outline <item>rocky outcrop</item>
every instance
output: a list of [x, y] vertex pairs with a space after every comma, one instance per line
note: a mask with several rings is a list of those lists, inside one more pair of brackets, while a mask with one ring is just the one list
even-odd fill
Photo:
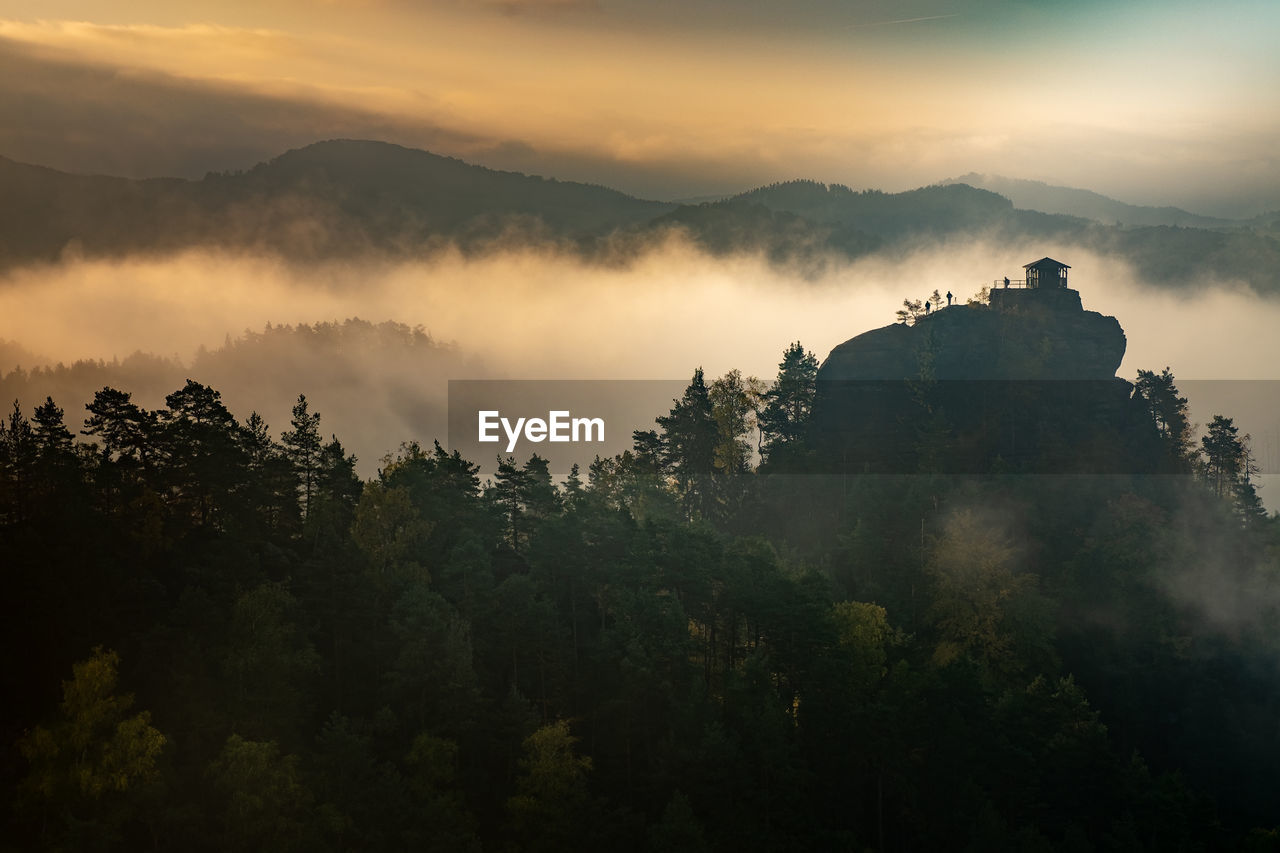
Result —
[[932, 369], [932, 378], [940, 380], [965, 379], [1011, 380], [1050, 379], [1096, 380], [1113, 379], [1125, 353], [1126, 338], [1117, 318], [1082, 309], [1077, 290], [1010, 289], [993, 291], [991, 306], [963, 305], [944, 308], [919, 319], [914, 326], [897, 324], [866, 332], [836, 347], [821, 367], [819, 380], [900, 380], [921, 378], [922, 370]]
[[954, 305], [918, 319], [914, 325], [897, 324], [866, 332], [836, 347], [820, 367], [810, 442], [828, 469], [890, 473], [914, 473], [924, 470], [974, 473], [994, 471], [1115, 473], [1149, 469], [1157, 455], [1140, 412], [1131, 400], [1131, 384], [1114, 376], [1125, 353], [1126, 338], [1117, 318], [1083, 310], [1077, 290], [1059, 289], [1002, 289], [993, 293], [991, 305]]

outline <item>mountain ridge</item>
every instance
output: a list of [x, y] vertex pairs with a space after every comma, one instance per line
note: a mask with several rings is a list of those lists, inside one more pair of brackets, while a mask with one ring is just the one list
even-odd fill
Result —
[[571, 253], [591, 262], [624, 263], [676, 232], [711, 254], [756, 253], [804, 278], [819, 275], [834, 261], [890, 251], [898, 255], [956, 239], [990, 241], [1005, 245], [1071, 245], [1128, 262], [1145, 282], [1164, 287], [1197, 286], [1220, 281], [1243, 282], [1258, 292], [1280, 292], [1280, 224], [1213, 228], [1162, 225], [1119, 228], [1080, 217], [1022, 209], [999, 193], [961, 183], [935, 184], [895, 194], [800, 179], [759, 187], [722, 200], [693, 205], [641, 199], [604, 186], [495, 170], [429, 152], [372, 140], [328, 140], [291, 150], [242, 172], [209, 172], [200, 180], [79, 175], [0, 157], [0, 191], [10, 203], [0, 209], [0, 268], [58, 261], [64, 257], [108, 258], [200, 248], [273, 254], [299, 262], [368, 257], [414, 258], [451, 246], [473, 254], [497, 248], [527, 247]]
[[1008, 199], [1019, 208], [1081, 217], [1107, 224], [1135, 226], [1170, 226], [1211, 228], [1243, 226], [1254, 220], [1225, 218], [1195, 213], [1172, 205], [1158, 206], [1138, 205], [1122, 201], [1091, 190], [1050, 184], [1046, 182], [971, 172], [961, 176], [942, 180], [943, 185], [963, 184], [994, 192]]

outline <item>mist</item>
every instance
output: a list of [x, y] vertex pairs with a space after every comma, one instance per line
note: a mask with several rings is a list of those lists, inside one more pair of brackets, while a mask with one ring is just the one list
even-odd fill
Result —
[[[712, 377], [733, 369], [772, 380], [784, 348], [797, 339], [823, 359], [834, 346], [864, 331], [892, 323], [903, 299], [950, 291], [959, 303], [1002, 276], [1020, 278], [1022, 265], [1047, 254], [1072, 264], [1071, 286], [1080, 290], [1085, 308], [1118, 317], [1129, 341], [1119, 376], [1170, 366], [1179, 379], [1276, 379], [1280, 341], [1269, 332], [1280, 325], [1280, 302], [1261, 298], [1234, 282], [1207, 283], [1195, 293], [1160, 291], [1144, 285], [1127, 265], [1069, 245], [1002, 246], [976, 241], [945, 243], [898, 257], [877, 256], [852, 262], [832, 257], [819, 273], [793, 271], [755, 255], [711, 256], [674, 234], [624, 265], [602, 266], [565, 252], [519, 248], [470, 257], [451, 249], [411, 262], [294, 264], [270, 257], [195, 251], [160, 258], [75, 261], [11, 271], [0, 280], [0, 377], [16, 367], [155, 354], [170, 366], [151, 370], [151, 388], [134, 389], [143, 405], [158, 406], [197, 366], [240, 418], [258, 408], [278, 433], [297, 394], [304, 392], [338, 435], [368, 464], [406, 440], [442, 440], [447, 379], [684, 379], [699, 365]], [[346, 346], [340, 367], [312, 355], [293, 357], [287, 372], [241, 360], [236, 370], [199, 357], [270, 325], [336, 322], [354, 318], [420, 328], [434, 346], [412, 354], [368, 342]], [[84, 400], [60, 399], [73, 426], [102, 372], [82, 371]], [[27, 410], [47, 392], [29, 380], [20, 389]], [[1265, 436], [1272, 425], [1244, 423], [1242, 430]], [[291, 359], [278, 349], [259, 361]], [[1201, 423], [1212, 413], [1195, 411]]]

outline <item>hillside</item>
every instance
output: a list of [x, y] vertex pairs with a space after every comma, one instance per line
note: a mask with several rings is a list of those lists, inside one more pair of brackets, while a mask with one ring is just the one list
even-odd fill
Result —
[[200, 247], [275, 255], [291, 261], [419, 257], [450, 245], [472, 254], [500, 247], [544, 247], [605, 263], [626, 262], [675, 231], [713, 254], [752, 253], [803, 277], [823, 270], [829, 263], [886, 251], [900, 256], [943, 241], [987, 240], [1006, 245], [1026, 243], [1070, 245], [1130, 264], [1141, 279], [1158, 287], [1195, 287], [1238, 281], [1261, 293], [1280, 292], [1280, 240], [1264, 221], [1232, 227], [1186, 227], [1174, 223], [1125, 228], [1081, 217], [1023, 209], [1001, 194], [959, 183], [891, 193], [799, 180], [761, 187], [724, 201], [691, 205], [637, 199], [605, 187], [492, 170], [450, 158], [379, 142], [336, 140], [291, 151], [242, 173], [212, 173], [198, 181], [75, 175], [0, 158], [0, 192], [8, 202], [0, 212], [0, 268], [79, 257], [119, 257]]
[[839, 184], [826, 185], [811, 181], [797, 180], [759, 188], [740, 195], [736, 200], [757, 203], [774, 210], [791, 212], [820, 223], [838, 223], [887, 238], [919, 234], [938, 234], [1002, 224], [1014, 208], [1009, 200], [994, 193], [965, 186], [931, 186], [894, 194], [873, 190], [856, 191]]
[[492, 170], [426, 152], [378, 142], [336, 140], [296, 149], [243, 173], [211, 173], [198, 182], [178, 179], [140, 180], [70, 174], [0, 158], [0, 191], [9, 202], [0, 213], [0, 261], [7, 265], [56, 259], [65, 251], [108, 256], [200, 246], [271, 251], [301, 259], [359, 255], [371, 251], [399, 253], [423, 249], [440, 237], [473, 243], [521, 230], [541, 241], [567, 234], [591, 236], [649, 219], [671, 209], [672, 205], [640, 200], [603, 187]]
[[1246, 224], [1239, 221], [1195, 214], [1172, 206], [1153, 207], [1129, 204], [1089, 190], [1051, 185], [1044, 182], [972, 173], [942, 181], [943, 185], [965, 185], [998, 193], [1019, 208], [1086, 218], [1105, 224], [1132, 226], [1172, 226], [1205, 228], [1236, 227]]

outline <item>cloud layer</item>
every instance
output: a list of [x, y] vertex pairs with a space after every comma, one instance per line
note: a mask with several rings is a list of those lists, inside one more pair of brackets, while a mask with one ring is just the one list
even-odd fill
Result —
[[[64, 168], [136, 175], [198, 175], [210, 169], [240, 168], [318, 138], [371, 137], [422, 147], [492, 165], [608, 184], [648, 197], [693, 197], [800, 176], [864, 187], [903, 189], [974, 170], [1092, 188], [1137, 203], [1172, 203], [1206, 212], [1255, 212], [1280, 200], [1280, 171], [1272, 147], [1280, 119], [1268, 94], [1280, 82], [1258, 22], [1275, 18], [1275, 9], [1244, 0], [1211, 15], [1187, 4], [1145, 16], [1088, 5], [1030, 9], [987, 0], [955, 4], [922, 3], [908, 14], [894, 4], [808, 1], [782, 11], [767, 4], [743, 3], [730, 15], [710, 2], [670, 8], [626, 2], [603, 4], [543, 1], [493, 4], [368, 2], [244, 7], [204, 2], [182, 13], [138, 3], [129, 15], [6, 20], [0, 1], [0, 106], [22, 118], [0, 134], [0, 154]], [[49, 11], [84, 12], [76, 3], [60, 2]]]

